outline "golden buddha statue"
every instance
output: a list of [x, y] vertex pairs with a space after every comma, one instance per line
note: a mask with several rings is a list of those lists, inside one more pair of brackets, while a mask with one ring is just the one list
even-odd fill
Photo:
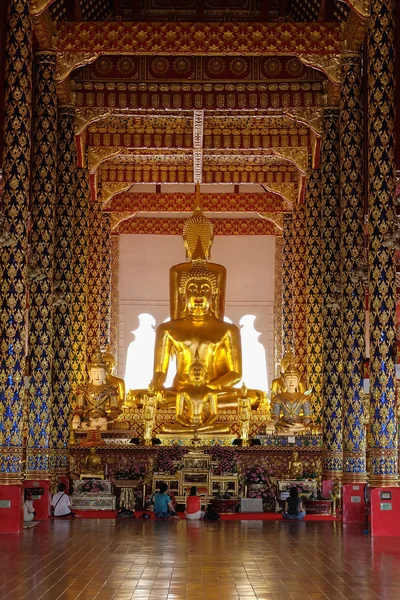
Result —
[[290, 479], [301, 479], [303, 472], [303, 463], [299, 458], [299, 454], [297, 450], [294, 450], [289, 461], [288, 470], [288, 475]]
[[102, 354], [106, 365], [106, 384], [112, 385], [118, 388], [119, 402], [119, 406], [121, 409], [125, 401], [125, 383], [123, 379], [118, 377], [113, 374], [113, 372], [115, 365], [115, 358], [108, 350]]
[[107, 428], [107, 423], [117, 417], [121, 412], [119, 405], [119, 396], [117, 387], [106, 383], [106, 364], [99, 348], [89, 365], [89, 382], [77, 388], [76, 393], [76, 401], [73, 415], [72, 424], [73, 430], [78, 428], [103, 430]]
[[88, 478], [104, 479], [104, 470], [102, 462], [102, 458], [100, 454], [96, 452], [96, 447], [91, 447], [88, 454], [85, 459], [82, 466], [82, 471], [80, 477], [81, 479]]
[[[292, 352], [288, 351], [283, 357], [281, 361], [280, 368], [281, 373], [280, 377], [273, 379], [271, 385], [271, 390], [274, 395], [278, 394], [282, 391], [285, 391], [284, 379], [284, 375], [286, 370], [289, 365], [293, 365], [297, 366], [295, 358]], [[305, 383], [303, 379], [299, 378], [298, 391], [303, 393], [306, 391], [306, 387]]]
[[[226, 267], [208, 262], [213, 238], [213, 228], [211, 222], [204, 217], [199, 201], [199, 187], [196, 191], [196, 205], [192, 216], [186, 221], [183, 234], [187, 257], [192, 262], [176, 265], [170, 269], [170, 299], [171, 321], [159, 325], [156, 331], [153, 380], [155, 392], [160, 395], [156, 405], [162, 408], [175, 406], [176, 422], [162, 427], [163, 433], [174, 433], [229, 432], [229, 427], [217, 423], [219, 407], [237, 409], [240, 390], [234, 387], [241, 380], [242, 370], [241, 337], [238, 327], [223, 320], [225, 303]], [[247, 390], [247, 396], [251, 408], [256, 408], [265, 398], [265, 393], [258, 390]], [[166, 390], [165, 385], [169, 365], [172, 357], [176, 358], [177, 372], [171, 387]], [[142, 406], [146, 392], [135, 393], [137, 406]]]
[[292, 361], [286, 366], [283, 379], [284, 389], [278, 393], [272, 395], [271, 408], [272, 427], [281, 434], [294, 435], [309, 431], [309, 427], [311, 422], [311, 406], [307, 397], [310, 391], [304, 392], [299, 391], [300, 376], [297, 368]]
[[[161, 392], [163, 397], [161, 406], [176, 406], [177, 424], [163, 427], [165, 432], [182, 432], [211, 430], [228, 431], [228, 427], [217, 428], [214, 424], [218, 415], [218, 405], [237, 407], [238, 390], [231, 387], [241, 380], [241, 346], [239, 329], [235, 326], [215, 317], [211, 308], [218, 290], [216, 275], [208, 270], [206, 261], [196, 260], [182, 278], [180, 290], [185, 316], [160, 325], [156, 332], [154, 371], [153, 381], [155, 390]], [[177, 372], [172, 387], [166, 390], [164, 386], [171, 356], [176, 356]]]

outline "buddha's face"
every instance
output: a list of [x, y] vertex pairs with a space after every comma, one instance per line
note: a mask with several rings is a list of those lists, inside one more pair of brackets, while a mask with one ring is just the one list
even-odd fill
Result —
[[297, 375], [289, 375], [285, 376], [284, 381], [287, 392], [291, 393], [295, 393], [296, 390], [298, 386], [298, 379]]
[[205, 279], [192, 279], [187, 282], [185, 293], [185, 300], [188, 312], [196, 316], [208, 314], [212, 299], [212, 293], [211, 284]]
[[98, 386], [102, 385], [105, 381], [106, 377], [106, 372], [105, 368], [101, 367], [91, 367], [89, 371], [90, 376], [90, 380], [93, 385]]

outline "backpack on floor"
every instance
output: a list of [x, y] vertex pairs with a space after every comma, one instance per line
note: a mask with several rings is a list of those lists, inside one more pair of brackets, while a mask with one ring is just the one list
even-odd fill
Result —
[[134, 510], [133, 512], [132, 510], [122, 507], [118, 510], [117, 514], [117, 518], [135, 518]]
[[208, 520], [217, 521], [221, 518], [219, 513], [213, 509], [211, 508], [209, 508], [205, 514], [204, 519]]

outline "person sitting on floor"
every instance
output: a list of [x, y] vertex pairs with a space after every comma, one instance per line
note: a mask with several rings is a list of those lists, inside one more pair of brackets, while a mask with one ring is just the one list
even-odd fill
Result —
[[282, 516], [285, 520], [303, 520], [306, 514], [302, 500], [298, 496], [298, 491], [297, 487], [290, 487], [290, 495], [287, 499], [285, 503], [285, 507]]
[[58, 483], [58, 491], [53, 497], [51, 504], [52, 515], [55, 517], [75, 517], [75, 513], [71, 509], [71, 504], [69, 496], [65, 493], [66, 485], [63, 483]]
[[155, 493], [154, 498], [154, 511], [156, 518], [168, 518], [179, 519], [179, 517], [175, 511], [172, 503], [167, 493], [168, 486], [162, 481], [159, 486], [159, 491]]
[[190, 494], [187, 498], [186, 505], [186, 519], [191, 520], [198, 520], [204, 518], [204, 513], [201, 509], [201, 500], [199, 496], [197, 496], [197, 486], [192, 486], [190, 490]]
[[23, 509], [24, 511], [24, 522], [27, 523], [33, 521], [36, 513], [33, 507], [33, 502], [30, 494], [25, 493], [25, 497]]

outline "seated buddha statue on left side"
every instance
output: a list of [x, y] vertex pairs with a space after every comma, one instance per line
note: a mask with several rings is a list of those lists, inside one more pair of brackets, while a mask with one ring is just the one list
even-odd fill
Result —
[[117, 387], [106, 383], [106, 364], [99, 348], [94, 357], [89, 364], [89, 382], [78, 387], [76, 391], [76, 399], [73, 416], [72, 424], [73, 430], [81, 426], [84, 429], [106, 429], [108, 422], [114, 420], [121, 412], [119, 405], [119, 395]]

